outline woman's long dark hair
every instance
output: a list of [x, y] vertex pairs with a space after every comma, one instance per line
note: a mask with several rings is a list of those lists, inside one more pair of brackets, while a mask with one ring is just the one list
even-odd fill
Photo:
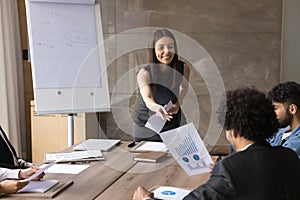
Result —
[[153, 37], [150, 43], [149, 54], [149, 61], [152, 78], [153, 83], [157, 83], [157, 78], [159, 77], [155, 76], [160, 74], [159, 67], [155, 66], [155, 65], [160, 63], [157, 58], [155, 52], [155, 45], [158, 40], [164, 37], [168, 37], [172, 39], [174, 42], [174, 50], [175, 50], [173, 59], [170, 64], [169, 66], [173, 69], [171, 75], [172, 73], [172, 86], [174, 86], [175, 82], [175, 73], [177, 72], [178, 62], [178, 55], [177, 44], [174, 36], [169, 30], [165, 29], [160, 29], [156, 31], [155, 31], [153, 35]]

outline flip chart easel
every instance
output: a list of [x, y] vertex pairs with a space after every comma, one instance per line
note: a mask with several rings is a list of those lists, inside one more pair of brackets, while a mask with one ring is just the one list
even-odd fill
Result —
[[68, 114], [68, 132], [69, 138], [68, 145], [74, 144], [74, 115], [77, 113], [110, 111], [110, 102], [103, 41], [103, 36], [99, 1], [91, 0], [26, 0], [26, 8], [30, 57], [32, 64], [32, 72], [34, 92], [35, 107], [37, 114], [57, 114], [59, 113]]

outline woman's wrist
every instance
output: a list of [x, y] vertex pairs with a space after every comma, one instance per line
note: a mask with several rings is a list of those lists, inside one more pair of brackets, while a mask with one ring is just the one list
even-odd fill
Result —
[[176, 106], [180, 107], [181, 103], [182, 105], [182, 100], [178, 100], [175, 104]]

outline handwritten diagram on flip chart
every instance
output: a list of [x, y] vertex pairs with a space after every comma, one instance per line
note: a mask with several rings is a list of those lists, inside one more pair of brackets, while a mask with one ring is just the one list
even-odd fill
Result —
[[189, 176], [212, 171], [211, 170], [208, 165], [213, 163], [213, 162], [207, 150], [196, 129], [194, 125], [191, 123], [159, 134], [164, 142], [169, 150], [169, 151], [179, 164], [185, 171]]
[[102, 28], [99, 2], [97, 3], [93, 0], [26, 0], [26, 8], [30, 57], [32, 68], [32, 72], [36, 110], [39, 114], [50, 113], [67, 113], [90, 112], [105, 111], [110, 109], [109, 96], [103, 40]]

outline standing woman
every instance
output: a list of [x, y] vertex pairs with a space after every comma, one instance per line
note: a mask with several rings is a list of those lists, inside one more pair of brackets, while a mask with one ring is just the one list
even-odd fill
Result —
[[[187, 92], [190, 72], [188, 65], [178, 59], [178, 54], [176, 41], [174, 36], [168, 29], [160, 29], [154, 33], [150, 48], [149, 63], [148, 65], [141, 67], [137, 73], [137, 80], [141, 97], [136, 107], [134, 118], [134, 122], [133, 136], [135, 141], [140, 141], [144, 140], [153, 141], [161, 141], [160, 135], [144, 126], [151, 115], [155, 114], [167, 121], [161, 132], [176, 128], [186, 123], [186, 120], [181, 110], [180, 106]], [[168, 112], [164, 107], [171, 99], [173, 106]]]

